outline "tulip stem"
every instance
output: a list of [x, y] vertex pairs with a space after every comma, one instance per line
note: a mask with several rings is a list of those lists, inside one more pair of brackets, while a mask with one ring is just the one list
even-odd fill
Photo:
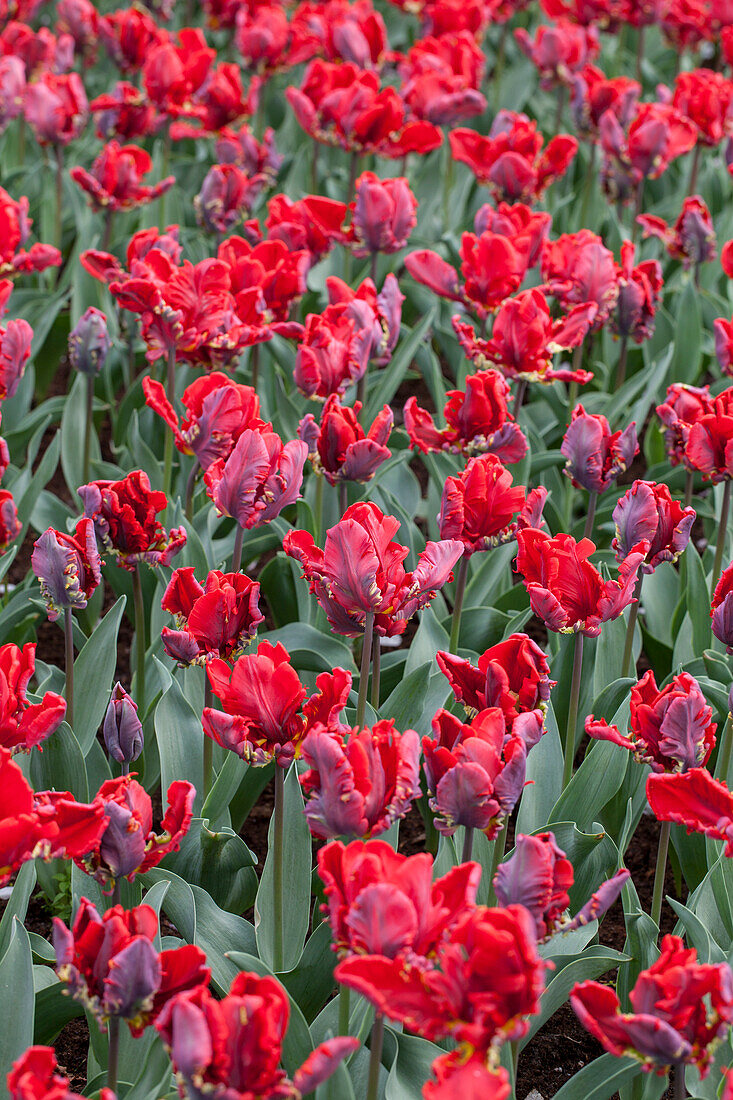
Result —
[[630, 605], [629, 612], [629, 617], [626, 634], [625, 645], [621, 669], [621, 678], [626, 677], [631, 673], [633, 656], [633, 644], [638, 613], [644, 573], [640, 572], [637, 578], [634, 593], [634, 602]]
[[468, 558], [463, 556], [460, 562], [456, 584], [456, 590], [452, 616], [452, 621], [449, 648], [451, 654], [457, 653], [460, 633], [461, 618], [468, 573]]
[[373, 635], [372, 654], [372, 675], [370, 700], [372, 707], [377, 711], [379, 707], [380, 697], [381, 652], [381, 648], [379, 635], [375, 632]]
[[464, 832], [464, 837], [461, 861], [463, 863], [470, 861], [472, 857], [474, 831], [473, 827], [466, 826]]
[[349, 1034], [350, 1018], [350, 989], [341, 984], [339, 995], [338, 1034], [345, 1036]]
[[664, 821], [661, 825], [658, 846], [653, 890], [651, 918], [659, 929], [663, 895], [671, 826], [671, 821]]
[[489, 905], [496, 905], [496, 897], [493, 882], [501, 862], [505, 853], [508, 830], [508, 821], [506, 818], [503, 825], [493, 843], [493, 849], [490, 876], [488, 885], [489, 889], [488, 901]]
[[639, 28], [637, 43], [636, 66], [636, 78], [639, 83], [642, 84], [642, 70], [644, 54], [645, 34], [645, 28], [643, 23]]
[[575, 738], [578, 714], [580, 693], [582, 679], [583, 633], [576, 631], [574, 641], [574, 653], [572, 677], [566, 732], [562, 789], [564, 790], [572, 777], [575, 752]]
[[[213, 740], [204, 734], [203, 751], [203, 777], [204, 801], [209, 796], [213, 783]], [[211, 708], [213, 704], [213, 693], [206, 669], [205, 667], [204, 702], [204, 708]]]
[[56, 198], [55, 221], [55, 243], [60, 252], [62, 249], [63, 240], [62, 221], [63, 199], [63, 176], [64, 172], [63, 149], [61, 143], [56, 143], [54, 147], [56, 162]]
[[[172, 472], [174, 441], [174, 435], [172, 429], [168, 428], [165, 435], [163, 489], [167, 499], [170, 497], [172, 478]], [[175, 346], [171, 346], [168, 353], [166, 377], [166, 393], [169, 403], [173, 405], [175, 398], [175, 367], [176, 357]]]
[[582, 196], [579, 220], [578, 224], [585, 226], [591, 190], [595, 176], [596, 166], [596, 145], [592, 143], [591, 147], [590, 158], [586, 173]]
[[370, 264], [370, 277], [376, 288], [377, 278], [377, 269], [378, 253], [375, 251], [371, 253]]
[[519, 383], [515, 397], [512, 414], [516, 420], [523, 404], [526, 393], [527, 385], [526, 379], [522, 379]]
[[598, 497], [598, 493], [594, 491], [589, 494], [588, 508], [583, 536], [585, 538], [590, 538], [592, 534]]
[[692, 471], [688, 470], [686, 474], [684, 504], [685, 508], [690, 507], [692, 499], [694, 484], [694, 475]]
[[82, 475], [84, 484], [89, 482], [90, 463], [91, 437], [93, 419], [94, 377], [90, 373], [86, 378], [86, 413], [83, 452], [83, 471]]
[[454, 162], [451, 149], [450, 142], [444, 138], [444, 146], [445, 152], [444, 156], [443, 177], [443, 233], [447, 234], [450, 228], [451, 216], [451, 201], [453, 190]]
[[235, 537], [232, 560], [232, 573], [239, 573], [241, 569], [242, 552], [243, 548], [244, 528], [238, 525]]
[[273, 861], [274, 942], [273, 947], [273, 970], [277, 973], [282, 972], [284, 963], [283, 958], [283, 866], [284, 832], [284, 781], [285, 771], [283, 767], [276, 763], [275, 772], [274, 834]]
[[621, 338], [620, 347], [619, 359], [617, 367], [616, 382], [616, 392], [622, 387], [625, 381], [626, 373], [628, 350], [628, 338], [625, 333]]
[[493, 84], [494, 100], [494, 107], [498, 109], [500, 102], [500, 93], [505, 60], [507, 39], [508, 35], [509, 22], [507, 19], [502, 26], [494, 68], [491, 75], [491, 80]]
[[692, 159], [690, 176], [688, 184], [687, 194], [690, 198], [694, 193], [697, 183], [697, 179], [699, 167], [701, 146], [699, 140], [695, 146]]
[[191, 523], [193, 516], [193, 503], [197, 478], [201, 468], [197, 459], [194, 459], [194, 463], [188, 476], [186, 487], [185, 508], [185, 515], [187, 520]]
[[108, 207], [105, 213], [104, 229], [102, 241], [102, 251], [108, 252], [110, 247], [114, 215], [114, 210], [112, 207]]
[[565, 101], [565, 86], [560, 84], [557, 91], [555, 125], [555, 135], [559, 134], [561, 127]]
[[250, 363], [251, 361], [251, 385], [255, 392], [258, 392], [259, 372], [259, 344], [256, 344], [252, 347]]
[[684, 1100], [688, 1095], [685, 1080], [685, 1063], [679, 1062], [675, 1064], [674, 1073], [674, 1100]]
[[384, 1016], [380, 1013], [376, 1013], [373, 1025], [370, 1043], [370, 1055], [368, 1080], [366, 1100], [377, 1100], [378, 1095], [379, 1077], [384, 1034]]
[[143, 599], [141, 573], [141, 565], [137, 564], [132, 578], [134, 603], [136, 663], [136, 677], [135, 694], [142, 714], [144, 713], [145, 691], [145, 657], [146, 653], [145, 638], [145, 612]]
[[348, 506], [348, 490], [346, 481], [341, 481], [339, 485], [339, 502], [340, 518], [342, 518]]
[[720, 745], [716, 769], [716, 777], [726, 783], [728, 782], [728, 775], [733, 747], [733, 715], [729, 712]]
[[731, 480], [725, 480], [723, 498], [719, 521], [718, 536], [717, 540], [711, 585], [711, 595], [714, 591], [721, 574], [723, 558], [726, 542], [730, 506]]
[[74, 720], [74, 652], [72, 607], [65, 607], [64, 613], [65, 655], [66, 697], [67, 706], [66, 713], [66, 721], [73, 730]]
[[110, 1018], [108, 1025], [108, 1055], [107, 1078], [107, 1087], [116, 1094], [118, 1079], [119, 1046], [120, 1038], [120, 1019], [117, 1015]]
[[314, 526], [315, 527], [314, 534], [316, 543], [320, 543], [321, 539], [323, 523], [324, 476], [316, 473], [315, 505]]
[[361, 660], [356, 722], [359, 729], [364, 728], [364, 723], [367, 693], [367, 686], [369, 675], [369, 669], [372, 653], [372, 646], [374, 619], [374, 612], [368, 611], [365, 617], [364, 631]]

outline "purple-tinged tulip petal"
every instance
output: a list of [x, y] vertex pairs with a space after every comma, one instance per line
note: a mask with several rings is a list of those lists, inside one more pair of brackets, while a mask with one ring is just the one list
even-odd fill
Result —
[[105, 314], [94, 307], [88, 307], [69, 336], [68, 343], [69, 359], [76, 370], [93, 377], [102, 370], [111, 347], [111, 343]]
[[438, 783], [432, 805], [441, 816], [435, 822], [437, 828], [446, 835], [452, 835], [459, 825], [482, 830], [486, 830], [500, 811], [499, 802], [492, 797], [492, 788], [486, 771], [478, 764], [471, 762], [460, 762], [451, 768]]
[[147, 837], [138, 825], [129, 809], [115, 802], [110, 801], [105, 804], [105, 813], [108, 819], [108, 824], [100, 842], [100, 856], [113, 878], [117, 879], [131, 873], [139, 868], [144, 859]]
[[351, 480], [361, 482], [369, 480], [381, 464], [392, 455], [388, 447], [382, 446], [370, 439], [365, 438], [350, 445], [347, 449], [343, 465], [341, 469], [341, 475], [344, 480]]
[[141, 755], [144, 743], [142, 724], [137, 713], [137, 705], [118, 681], [113, 689], [103, 724], [103, 734], [106, 748], [110, 757], [119, 763], [132, 763]]
[[393, 886], [385, 883], [375, 883], [364, 888], [350, 907], [345, 923], [355, 939], [360, 943], [367, 954], [376, 953], [392, 958], [413, 944], [419, 924], [419, 917], [413, 903], [405, 894], [395, 890]]
[[187, 666], [197, 662], [201, 655], [201, 651], [198, 642], [187, 630], [174, 630], [168, 627], [162, 627], [161, 634], [164, 649], [166, 654], [182, 666]]
[[359, 1038], [347, 1036], [338, 1036], [319, 1045], [296, 1072], [293, 1077], [293, 1083], [296, 1090], [303, 1096], [314, 1092], [318, 1086], [332, 1076], [338, 1065], [358, 1049], [360, 1045]]
[[665, 755], [678, 761], [683, 772], [701, 764], [708, 748], [703, 735], [711, 719], [711, 712], [701, 691], [691, 688], [688, 695], [672, 698], [660, 727], [659, 750]]
[[336, 599], [348, 606], [359, 608], [366, 612], [378, 609], [382, 597], [376, 578], [382, 567], [367, 529], [354, 519], [345, 519], [327, 532], [324, 553], [324, 564], [327, 574], [333, 578], [330, 586]]
[[344, 752], [343, 741], [339, 734], [324, 727], [318, 727], [307, 734], [302, 746], [303, 757], [312, 769], [319, 774], [320, 789], [308, 799], [305, 805], [305, 812], [311, 832], [316, 836], [328, 839], [340, 836], [359, 837], [365, 834], [364, 797], [354, 786], [352, 767]]
[[134, 1019], [151, 1007], [153, 996], [160, 986], [162, 974], [159, 956], [151, 941], [142, 935], [136, 937], [110, 960], [107, 977], [104, 982], [103, 1008], [106, 1015], [120, 1017], [124, 1019]]
[[623, 887], [630, 878], [630, 874], [627, 870], [622, 869], [609, 879], [603, 882], [598, 889], [570, 922], [562, 926], [562, 932], [569, 932], [574, 930], [602, 917], [614, 903], [622, 891]]

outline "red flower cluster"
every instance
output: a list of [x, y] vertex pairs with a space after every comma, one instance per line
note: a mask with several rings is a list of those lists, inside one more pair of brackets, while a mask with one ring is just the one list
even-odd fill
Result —
[[444, 484], [438, 521], [441, 539], [459, 539], [464, 545], [464, 556], [494, 548], [514, 539], [518, 530], [526, 526], [538, 528], [542, 526], [542, 512], [548, 491], [543, 487], [534, 489], [528, 495], [524, 486], [513, 486], [511, 474], [494, 454], [486, 454], [471, 459], [463, 472], [455, 477], [448, 477]]
[[217, 569], [208, 573], [203, 586], [195, 579], [193, 566], [174, 570], [160, 604], [164, 610], [175, 616], [177, 629], [163, 626], [161, 634], [166, 653], [181, 664], [205, 663], [214, 656], [227, 660], [234, 659], [252, 641], [258, 626], [265, 619], [259, 608], [260, 585], [241, 573], [223, 573]]
[[12, 753], [29, 750], [39, 745], [56, 731], [63, 720], [66, 712], [66, 703], [62, 696], [52, 692], [46, 692], [39, 703], [31, 704], [26, 694], [29, 683], [35, 672], [35, 643], [27, 643], [21, 649], [13, 643], [7, 643], [0, 647], [0, 747]]
[[17, 203], [4, 189], [0, 188], [0, 274], [4, 277], [18, 275], [27, 272], [46, 270], [49, 266], [59, 266], [62, 261], [61, 253], [53, 246], [37, 242], [33, 243], [29, 249], [24, 248], [29, 238], [33, 221], [28, 217], [29, 201], [24, 195]]
[[110, 141], [94, 161], [90, 172], [79, 166], [71, 167], [70, 176], [88, 195], [92, 208], [114, 211], [131, 209], [152, 202], [171, 188], [175, 182], [175, 176], [169, 176], [156, 185], [150, 186], [142, 183], [142, 178], [152, 170], [152, 160], [146, 151], [134, 145], [121, 146], [115, 141]]
[[122, 568], [133, 571], [138, 562], [167, 565], [186, 543], [185, 528], [172, 529], [169, 535], [156, 518], [156, 514], [165, 510], [168, 502], [164, 493], [152, 490], [146, 473], [138, 469], [119, 481], [95, 481], [80, 487], [78, 491], [83, 503], [85, 516], [93, 520], [98, 540], [104, 552], [111, 554]]
[[[22, 1057], [16, 1061], [7, 1077], [7, 1084], [10, 1100], [82, 1100], [80, 1094], [69, 1091], [69, 1079], [56, 1072], [58, 1067], [55, 1053], [52, 1047], [34, 1046], [26, 1050]], [[100, 1092], [100, 1100], [115, 1100], [115, 1094], [109, 1088], [102, 1088]]]
[[386, 444], [391, 432], [394, 418], [391, 409], [386, 404], [366, 433], [357, 419], [362, 405], [357, 401], [352, 409], [342, 405], [337, 394], [333, 394], [325, 401], [319, 425], [311, 413], [299, 421], [298, 436], [308, 444], [309, 457], [316, 473], [324, 476], [331, 486], [343, 481], [366, 482], [372, 478], [378, 466], [392, 455]]
[[685, 197], [681, 211], [674, 226], [668, 226], [663, 219], [653, 215], [639, 215], [637, 220], [644, 230], [644, 237], [656, 237], [663, 241], [671, 258], [681, 261], [685, 270], [716, 259], [716, 238], [711, 216], [707, 206], [699, 195]]
[[[443, 651], [437, 653], [437, 662], [442, 672], [449, 680], [453, 693], [471, 717], [488, 708], [499, 707], [503, 712], [508, 733], [517, 723], [519, 728], [534, 720], [536, 711], [540, 711], [540, 724], [554, 681], [550, 680], [547, 658], [537, 644], [525, 634], [511, 634], [503, 641], [487, 649], [479, 658], [476, 667], [467, 660]], [[532, 739], [524, 734], [523, 739], [529, 745]]]

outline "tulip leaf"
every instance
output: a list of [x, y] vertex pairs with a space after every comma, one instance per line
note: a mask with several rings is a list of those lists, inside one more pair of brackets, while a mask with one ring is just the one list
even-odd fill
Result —
[[625, 775], [628, 761], [628, 753], [610, 742], [599, 741], [591, 746], [584, 759], [555, 805], [550, 816], [550, 822], [565, 821], [575, 821], [580, 829], [585, 831], [592, 826], [593, 819], [614, 796], [621, 786]]
[[35, 998], [35, 1019], [33, 1035], [33, 1043], [40, 1045], [49, 1045], [53, 1043], [60, 1031], [72, 1020], [84, 1016], [83, 1006], [68, 995], [65, 983], [57, 982], [39, 991]]
[[431, 1042], [418, 1036], [390, 1030], [397, 1045], [397, 1054], [389, 1072], [385, 1088], [385, 1100], [411, 1100], [420, 1095], [422, 1086], [431, 1076], [431, 1067], [436, 1058], [444, 1056], [445, 1051]]
[[[282, 867], [283, 921], [283, 971], [291, 971], [297, 966], [301, 957], [309, 926], [310, 910], [312, 851], [310, 832], [303, 810], [303, 798], [296, 767], [292, 766], [284, 780], [284, 811]], [[274, 864], [275, 822], [273, 813], [268, 833], [268, 851], [255, 903], [255, 925], [258, 953], [266, 965], [273, 967], [274, 955], [275, 872]]]
[[2, 958], [11, 940], [13, 931], [13, 922], [16, 917], [22, 923], [25, 919], [29, 900], [36, 882], [36, 871], [35, 864], [32, 860], [23, 864], [19, 870], [12, 888], [12, 892], [4, 908], [0, 922], [0, 958]]
[[57, 731], [43, 743], [43, 751], [31, 753], [30, 765], [31, 779], [36, 790], [45, 790], [52, 789], [70, 791], [78, 801], [87, 802], [90, 798], [85, 761], [78, 741], [67, 723], [63, 722]]
[[9, 944], [0, 962], [0, 1003], [6, 1006], [3, 1016], [3, 1025], [0, 1031], [0, 1099], [5, 1100], [9, 1095], [6, 1083], [6, 1077], [13, 1064], [33, 1042], [34, 1006], [33, 964], [28, 934], [17, 916], [13, 921]]
[[177, 680], [173, 678], [158, 703], [155, 712], [155, 729], [161, 764], [161, 785], [164, 796], [173, 780], [187, 780], [193, 784], [197, 791], [194, 803], [194, 812], [199, 813], [203, 800], [203, 747], [204, 735], [200, 717], [185, 697]]
[[576, 1073], [555, 1095], [555, 1100], [609, 1100], [620, 1088], [642, 1072], [642, 1067], [638, 1061], [628, 1058], [618, 1058], [611, 1054], [604, 1054]]
[[516, 826], [517, 833], [527, 834], [543, 829], [548, 823], [552, 810], [560, 795], [563, 760], [563, 752], [552, 703], [549, 701], [545, 718], [546, 732], [537, 744], [528, 752], [526, 778], [528, 782], [522, 793]]
[[204, 803], [201, 813], [202, 818], [208, 819], [211, 828], [220, 824], [230, 824], [229, 806], [240, 786], [248, 771], [248, 765], [233, 752], [227, 750], [224, 763]]
[[376, 381], [371, 388], [363, 415], [363, 423], [369, 426], [385, 404], [391, 402], [416, 355], [417, 350], [426, 338], [435, 316], [435, 308], [431, 307], [418, 325], [404, 338], [401, 333], [399, 343], [386, 369], [375, 373]]
[[[156, 1035], [149, 1047], [138, 1076], [133, 1082], [129, 1091], [125, 1093], [125, 1100], [151, 1100], [160, 1096], [163, 1089], [174, 1089], [173, 1073], [170, 1058], [166, 1051], [160, 1038]], [[138, 1063], [140, 1058], [138, 1051]]]
[[674, 311], [677, 317], [684, 318], [684, 322], [674, 327], [674, 347], [670, 364], [668, 377], [671, 382], [693, 383], [698, 376], [700, 365], [702, 333], [700, 305], [700, 292], [690, 278], [674, 305]]
[[294, 622], [274, 631], [269, 632], [261, 637], [272, 644], [280, 643], [289, 651], [292, 665], [298, 670], [329, 671], [336, 667], [342, 667], [354, 673], [355, 666], [351, 649], [342, 641], [329, 634], [324, 634], [312, 625], [301, 622]]
[[74, 720], [73, 731], [84, 755], [88, 753], [95, 739], [97, 731], [107, 708], [117, 661], [117, 641], [119, 628], [126, 601], [125, 597], [121, 596], [100, 622], [76, 658], [74, 665]]
[[[578, 982], [595, 979], [627, 960], [627, 956], [611, 948], [600, 945], [585, 948], [579, 957], [569, 960], [556, 971], [549, 981], [541, 999], [539, 1013], [531, 1017], [529, 1033], [520, 1043], [521, 1051], [536, 1033], [560, 1008], [567, 1000], [574, 985]], [[563, 960], [557, 956], [552, 956], [554, 963], [559, 966]]]
[[231, 828], [223, 827], [215, 831], [209, 827], [209, 821], [200, 819], [192, 819], [188, 832], [181, 842], [179, 850], [166, 856], [162, 864], [185, 878], [188, 883], [203, 888], [221, 909], [234, 913], [240, 913], [252, 906], [257, 888], [257, 879], [254, 870], [255, 858], [243, 840]]
[[[61, 423], [61, 463], [65, 481], [73, 500], [76, 499], [77, 489], [84, 483], [83, 456], [82, 442], [85, 438], [87, 390], [87, 375], [76, 373], [64, 407]], [[92, 429], [90, 437], [90, 459], [93, 464], [101, 459], [100, 448], [96, 432]]]
[[431, 734], [431, 721], [438, 709], [444, 705], [450, 693], [450, 688], [446, 677], [436, 669], [434, 662], [427, 662], [404, 677], [380, 708], [381, 713], [393, 719], [396, 727], [401, 732], [409, 728], [414, 729], [422, 736]]
[[279, 976], [282, 983], [297, 1003], [309, 1023], [317, 1016], [329, 998], [334, 986], [333, 973], [336, 962], [336, 956], [332, 949], [332, 938], [330, 926], [324, 919], [307, 940], [302, 956], [296, 968]]

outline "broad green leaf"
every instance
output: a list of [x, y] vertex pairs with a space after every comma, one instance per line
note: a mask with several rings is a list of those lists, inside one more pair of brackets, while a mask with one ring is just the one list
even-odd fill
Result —
[[594, 817], [616, 793], [622, 784], [626, 770], [628, 754], [612, 743], [599, 741], [590, 748], [585, 758], [551, 812], [550, 822], [563, 821], [575, 821], [581, 830], [586, 831], [590, 828]]
[[[65, 481], [73, 500], [76, 495], [77, 489], [84, 483], [83, 468], [83, 443], [85, 436], [87, 392], [87, 376], [81, 373], [76, 373], [64, 407], [61, 423], [61, 463]], [[90, 459], [92, 463], [100, 460], [101, 454], [96, 432], [92, 429], [90, 439]]]
[[6, 1006], [3, 1016], [3, 1025], [0, 1029], [0, 1099], [5, 1100], [9, 1095], [6, 1083], [6, 1077], [13, 1064], [33, 1042], [34, 1018], [34, 999], [33, 968], [30, 944], [26, 930], [16, 916], [13, 923], [9, 944], [0, 962], [0, 1004]]
[[98, 625], [76, 658], [74, 665], [74, 733], [85, 757], [89, 752], [108, 705], [117, 659], [117, 642], [119, 626], [126, 602], [125, 597], [120, 597]]
[[29, 900], [36, 882], [36, 870], [34, 861], [28, 861], [21, 866], [12, 888], [12, 892], [4, 908], [0, 922], [0, 958], [2, 958], [9, 945], [13, 931], [13, 923], [16, 918], [22, 923], [25, 919]]
[[[526, 1038], [520, 1042], [521, 1051], [536, 1033], [568, 999], [570, 993], [576, 982], [596, 979], [626, 960], [626, 956], [611, 948], [598, 945], [586, 948], [579, 957], [568, 962], [551, 977], [542, 996], [539, 1013], [531, 1017], [530, 1029]], [[559, 963], [559, 958], [555, 955], [554, 962]]]
[[252, 905], [257, 889], [257, 878], [254, 871], [255, 859], [245, 843], [234, 831], [227, 827], [222, 827], [215, 831], [209, 828], [209, 823], [199, 818], [192, 821], [188, 832], [182, 841], [179, 850], [166, 856], [163, 865], [183, 877], [189, 884], [198, 886], [205, 890], [220, 908], [233, 913], [242, 913]]
[[527, 834], [543, 829], [550, 819], [553, 807], [559, 798], [562, 779], [563, 751], [551, 701], [549, 701], [545, 719], [547, 731], [528, 754], [526, 777], [528, 784], [523, 790], [517, 819], [516, 832]]
[[161, 766], [161, 791], [166, 792], [173, 780], [187, 780], [193, 784], [197, 791], [194, 806], [194, 812], [199, 812], [203, 801], [203, 745], [204, 735], [200, 717], [185, 697], [177, 680], [173, 677], [155, 709], [155, 728]]
[[425, 339], [435, 317], [435, 308], [428, 310], [422, 320], [405, 339], [401, 337], [397, 348], [385, 370], [376, 373], [377, 383], [371, 389], [363, 416], [364, 424], [371, 424], [385, 403], [389, 403], [394, 396], [415, 356], [417, 350]]
[[450, 689], [447, 679], [438, 671], [434, 662], [427, 662], [405, 677], [382, 705], [381, 712], [385, 715], [393, 718], [397, 729], [403, 731], [408, 728], [414, 729], [422, 736], [430, 734], [432, 719], [439, 708], [444, 705], [450, 693]]
[[433, 1043], [418, 1036], [392, 1031], [397, 1047], [397, 1055], [389, 1072], [385, 1088], [385, 1100], [412, 1100], [421, 1095], [421, 1089], [425, 1082], [430, 1079], [432, 1063], [446, 1052]]
[[627, 1058], [618, 1058], [611, 1054], [604, 1054], [574, 1075], [555, 1095], [555, 1100], [610, 1100], [620, 1087], [632, 1081], [634, 1077], [641, 1073], [642, 1069], [638, 1061]]
[[57, 731], [43, 743], [43, 752], [31, 753], [30, 768], [33, 785], [36, 790], [46, 790], [53, 789], [71, 792], [79, 802], [88, 802], [90, 795], [88, 787], [86, 766], [79, 742], [66, 722], [63, 722]]

